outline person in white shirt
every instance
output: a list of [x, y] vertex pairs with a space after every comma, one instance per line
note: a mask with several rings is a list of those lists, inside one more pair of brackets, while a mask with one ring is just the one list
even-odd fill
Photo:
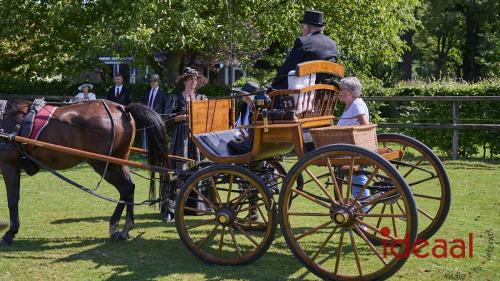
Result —
[[341, 101], [345, 104], [345, 109], [337, 125], [365, 125], [369, 124], [369, 115], [368, 108], [366, 104], [361, 97], [361, 89], [362, 89], [360, 81], [355, 77], [348, 77], [341, 80], [340, 85], [340, 90], [339, 97]]
[[[361, 93], [362, 87], [360, 81], [355, 77], [347, 77], [340, 80], [340, 89], [339, 98], [345, 105], [344, 111], [337, 124], [338, 125], [368, 125], [370, 117], [367, 105], [361, 98]], [[366, 175], [362, 173], [353, 175], [352, 182], [353, 184], [352, 189], [352, 195], [355, 199], [361, 188], [367, 181]], [[361, 197], [362, 198], [369, 197], [371, 192], [367, 189], [365, 189]], [[367, 206], [363, 208], [365, 212], [371, 207]]]
[[79, 102], [91, 100], [96, 100], [96, 97], [94, 93], [90, 92], [90, 91], [93, 87], [93, 85], [88, 83], [84, 83], [78, 87], [78, 89], [80, 92], [75, 96], [74, 100], [75, 102]]

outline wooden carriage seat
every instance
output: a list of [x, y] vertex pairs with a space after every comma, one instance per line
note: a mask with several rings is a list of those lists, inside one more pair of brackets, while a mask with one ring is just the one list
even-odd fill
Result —
[[233, 99], [222, 98], [220, 99], [194, 100], [189, 103], [189, 118], [191, 133], [194, 135], [202, 133], [222, 131], [232, 129], [234, 122]]

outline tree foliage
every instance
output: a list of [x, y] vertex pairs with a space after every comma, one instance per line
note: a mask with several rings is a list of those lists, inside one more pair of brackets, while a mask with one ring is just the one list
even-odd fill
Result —
[[[328, 24], [325, 32], [337, 41], [344, 55], [344, 62], [357, 72], [368, 73], [372, 64], [392, 64], [398, 60], [405, 46], [398, 36], [405, 30], [416, 24], [412, 12], [418, 4], [418, 0], [403, 1], [399, 0], [319, 1], [249, 0], [137, 0], [133, 1], [119, 0], [94, 1], [68, 0], [42, 0], [38, 1], [22, 0], [4, 0], [0, 8], [1, 27], [0, 34], [0, 70], [30, 77], [44, 77], [90, 69], [100, 64], [96, 58], [101, 55], [112, 56], [133, 56], [137, 63], [146, 63], [158, 68], [169, 68], [170, 73], [176, 71], [179, 65], [172, 67], [167, 64], [187, 53], [207, 61], [218, 61], [242, 64], [248, 68], [253, 66], [256, 60], [264, 58], [269, 60], [274, 67], [286, 56], [286, 46], [290, 47], [294, 38], [299, 35], [299, 21], [305, 9], [316, 9], [324, 11]], [[273, 54], [267, 52], [274, 43], [279, 50]]]

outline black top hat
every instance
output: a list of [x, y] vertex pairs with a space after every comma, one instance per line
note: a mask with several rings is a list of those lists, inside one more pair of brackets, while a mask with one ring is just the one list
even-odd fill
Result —
[[241, 93], [247, 95], [255, 94], [260, 88], [260, 85], [257, 83], [253, 81], [248, 81], [240, 88], [233, 88], [233, 91]]
[[308, 10], [304, 12], [304, 15], [302, 20], [301, 23], [314, 25], [315, 26], [321, 27], [325, 25], [323, 12], [319, 11], [316, 11]]

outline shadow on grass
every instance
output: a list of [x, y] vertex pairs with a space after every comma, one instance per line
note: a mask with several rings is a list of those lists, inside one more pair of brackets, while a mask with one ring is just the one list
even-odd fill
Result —
[[261, 259], [247, 266], [227, 267], [207, 264], [193, 256], [184, 246], [179, 239], [171, 239], [159, 240], [142, 238], [143, 233], [128, 241], [122, 242], [111, 242], [106, 239], [99, 239], [79, 237], [67, 238], [46, 238], [42, 239], [16, 240], [14, 246], [9, 248], [0, 250], [0, 253], [33, 252], [32, 256], [6, 255], [1, 258], [14, 259], [44, 259], [44, 252], [50, 253], [63, 249], [63, 252], [73, 252], [84, 247], [86, 249], [62, 258], [54, 259], [53, 263], [69, 263], [85, 261], [90, 261], [95, 264], [95, 269], [105, 268], [108, 274], [106, 280], [120, 281], [125, 280], [151, 280], [159, 278], [179, 277], [184, 274], [183, 279], [190, 280], [223, 280], [227, 279], [250, 280], [285, 280], [303, 267], [295, 260], [291, 254], [282, 254], [274, 252], [267, 252]]

